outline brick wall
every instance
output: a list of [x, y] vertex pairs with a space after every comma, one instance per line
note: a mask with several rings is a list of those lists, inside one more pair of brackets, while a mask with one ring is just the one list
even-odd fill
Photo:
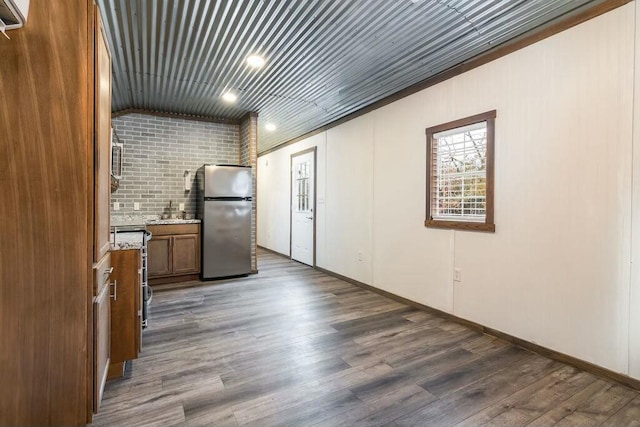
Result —
[[256, 177], [257, 167], [257, 122], [258, 116], [254, 113], [249, 113], [242, 120], [240, 126], [240, 149], [239, 156], [241, 165], [252, 166], [253, 184], [252, 228], [251, 236], [252, 246], [252, 270], [257, 271], [257, 263], [256, 246], [257, 248], [256, 232], [257, 220], [256, 222], [257, 192], [257, 181]]
[[[118, 190], [112, 194], [112, 215], [161, 215], [169, 204], [169, 200], [173, 201], [174, 215], [178, 213], [179, 203], [185, 203], [185, 211], [190, 215], [196, 215], [196, 193], [195, 188], [188, 192], [184, 188], [184, 171], [191, 171], [192, 185], [194, 185], [196, 169], [206, 163], [214, 163], [237, 164], [240, 157], [239, 125], [213, 123], [175, 118], [169, 118], [134, 113], [112, 119], [114, 128], [124, 146], [123, 165], [123, 176]], [[120, 211], [113, 211], [113, 202], [120, 202]], [[140, 211], [134, 211], [134, 202], [140, 203]]]

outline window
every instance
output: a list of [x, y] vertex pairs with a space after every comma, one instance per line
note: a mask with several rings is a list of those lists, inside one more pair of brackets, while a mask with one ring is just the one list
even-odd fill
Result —
[[433, 127], [426, 129], [427, 143], [427, 213], [425, 226], [430, 227], [495, 232], [493, 208], [494, 180], [494, 126], [496, 110]]
[[297, 186], [297, 195], [296, 212], [306, 212], [310, 211], [311, 207], [309, 201], [309, 186], [310, 170], [310, 166], [309, 162], [297, 164], [295, 174]]

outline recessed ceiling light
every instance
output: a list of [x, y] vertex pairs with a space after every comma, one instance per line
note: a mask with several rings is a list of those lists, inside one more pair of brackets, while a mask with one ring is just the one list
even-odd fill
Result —
[[222, 99], [227, 102], [232, 103], [236, 101], [237, 100], [237, 96], [231, 92], [227, 92], [222, 95]]
[[266, 61], [265, 60], [262, 56], [253, 54], [255, 55], [251, 55], [246, 58], [246, 61], [248, 65], [254, 68], [260, 68], [264, 65]]
[[275, 124], [271, 123], [267, 123], [265, 126], [265, 128], [266, 130], [272, 132], [270, 131], [275, 131], [277, 128]]

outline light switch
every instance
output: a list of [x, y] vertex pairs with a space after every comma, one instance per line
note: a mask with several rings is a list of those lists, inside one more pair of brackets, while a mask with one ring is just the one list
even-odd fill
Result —
[[180, 211], [184, 211], [185, 210], [185, 206], [184, 203], [179, 203], [179, 209]]
[[113, 207], [114, 210], [116, 211], [120, 210], [120, 203], [118, 202], [114, 202]]
[[134, 209], [135, 211], [139, 211], [140, 209], [140, 203], [138, 202], [134, 202]]

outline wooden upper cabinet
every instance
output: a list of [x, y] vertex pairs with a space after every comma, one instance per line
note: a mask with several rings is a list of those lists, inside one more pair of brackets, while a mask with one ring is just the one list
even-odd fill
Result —
[[200, 273], [200, 252], [199, 235], [195, 234], [188, 234], [186, 235], [177, 235], [173, 237], [173, 272], [176, 274], [183, 274]]
[[110, 249], [110, 225], [109, 221], [110, 211], [110, 165], [111, 157], [110, 153], [111, 137], [111, 57], [106, 39], [102, 27], [102, 23], [96, 6], [95, 53], [95, 115], [94, 120], [95, 124], [94, 161], [94, 262], [98, 262]]

